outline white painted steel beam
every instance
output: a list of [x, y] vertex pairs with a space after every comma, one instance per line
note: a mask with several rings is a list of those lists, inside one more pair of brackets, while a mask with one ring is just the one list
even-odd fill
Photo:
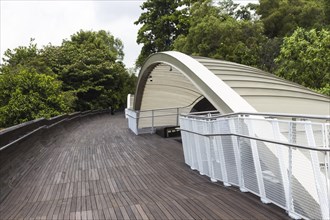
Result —
[[255, 68], [231, 62], [201, 57], [191, 57], [179, 52], [170, 51], [153, 54], [149, 57], [144, 64], [140, 72], [137, 87], [135, 94], [134, 107], [135, 110], [145, 110], [158, 108], [181, 107], [190, 106], [190, 110], [196, 101], [202, 97], [206, 97], [216, 108], [224, 114], [228, 113], [242, 111], [251, 112], [271, 112], [295, 114], [304, 114], [327, 115], [330, 111], [330, 98], [326, 96], [318, 94], [301, 86]]

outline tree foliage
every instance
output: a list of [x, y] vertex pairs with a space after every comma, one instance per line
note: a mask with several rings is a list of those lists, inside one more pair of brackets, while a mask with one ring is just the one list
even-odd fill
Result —
[[277, 66], [275, 62], [275, 60], [278, 56], [280, 52], [280, 48], [282, 44], [283, 40], [283, 39], [278, 37], [272, 38], [264, 37], [267, 39], [261, 44], [260, 61], [260, 65], [258, 65], [259, 68], [269, 72], [273, 74], [276, 70]]
[[140, 6], [143, 11], [139, 18], [135, 23], [137, 25], [142, 25], [138, 32], [137, 41], [138, 44], [143, 44], [140, 54], [136, 62], [136, 66], [140, 67], [148, 56], [153, 53], [162, 51], [171, 50], [174, 40], [181, 34], [186, 34], [188, 30], [189, 26], [189, 7], [193, 0], [147, 0]]
[[73, 98], [69, 93], [64, 93], [61, 89], [61, 82], [57, 80], [52, 76], [44, 74], [37, 73], [36, 70], [21, 68], [14, 73], [0, 74], [0, 120], [0, 127], [5, 127], [42, 117], [47, 118], [61, 114], [66, 113], [70, 111], [70, 101], [71, 103]]
[[246, 5], [241, 5], [237, 3], [234, 3], [233, 0], [222, 0], [218, 2], [218, 6], [220, 14], [227, 16], [228, 15], [236, 19], [237, 20], [255, 20], [256, 18], [256, 13], [255, 15], [256, 9], [256, 5], [251, 3], [250, 3]]
[[72, 105], [75, 97], [70, 93], [62, 91], [62, 83], [56, 79], [56, 75], [52, 71], [50, 67], [41, 58], [41, 54], [32, 38], [29, 45], [30, 46], [21, 46], [12, 50], [8, 49], [4, 55], [3, 63], [0, 70], [0, 127], [5, 127], [31, 120], [37, 118], [44, 117], [48, 118], [60, 114], [66, 113], [72, 110]]
[[325, 92], [329, 92], [330, 76], [330, 31], [325, 29], [318, 31], [314, 29], [308, 31], [302, 28], [298, 28], [291, 36], [285, 37], [281, 49], [280, 54], [276, 60], [278, 66], [276, 74], [287, 79], [310, 88]]
[[117, 108], [122, 107], [125, 103], [124, 99], [128, 85], [131, 93], [135, 81], [134, 76], [130, 76], [127, 72], [122, 62], [123, 55], [123, 46], [121, 41], [113, 37], [110, 33], [103, 31], [94, 32], [90, 31], [80, 31], [70, 37], [72, 38], [63, 42], [59, 52], [59, 78], [63, 83], [63, 87], [64, 91], [72, 91], [78, 96], [75, 105], [75, 110], [83, 111], [84, 110], [108, 108], [108, 107]]
[[328, 0], [260, 0], [260, 5], [253, 5], [259, 15], [260, 19], [264, 26], [264, 33], [268, 39], [264, 45], [262, 45], [263, 49], [260, 57], [262, 65], [260, 68], [270, 72], [275, 72], [277, 68], [275, 61], [275, 58], [280, 54], [280, 47], [283, 41], [283, 37], [292, 35], [291, 34], [299, 27], [309, 30], [314, 28], [320, 30], [323, 28], [330, 27], [329, 13], [328, 13], [330, 4]]
[[[239, 5], [232, 0], [175, 1], [147, 0], [142, 6], [144, 10], [136, 24], [143, 24], [138, 34], [138, 43], [144, 44], [137, 63], [141, 65], [148, 55], [155, 52], [173, 49], [191, 55], [196, 55], [231, 61], [259, 68], [279, 75], [309, 87], [321, 93], [326, 93], [330, 90], [329, 85], [329, 70], [328, 66], [329, 56], [328, 34], [330, 29], [330, 1], [326, 0], [260, 0], [258, 4]], [[173, 19], [168, 23], [166, 14], [171, 14]], [[181, 31], [175, 28], [180, 25], [184, 27]]]
[[228, 4], [217, 6], [213, 5], [211, 1], [205, 1], [203, 2], [195, 3], [191, 9], [191, 24], [187, 35], [180, 35], [174, 43], [174, 49], [183, 52], [187, 54], [203, 56], [231, 61], [253, 66], [260, 66], [260, 59], [259, 59], [262, 48], [261, 46], [266, 39], [263, 34], [263, 28], [261, 23], [243, 19], [239, 20], [235, 19], [236, 7], [231, 5], [232, 1], [226, 1]]
[[324, 1], [324, 8], [325, 18], [325, 22], [329, 29], [330, 27], [330, 1], [326, 0], [322, 0]]
[[4, 54], [3, 63], [4, 63], [1, 67], [1, 72], [3, 73], [14, 72], [18, 72], [23, 66], [25, 69], [34, 70], [38, 72], [38, 73], [42, 73], [50, 75], [54, 73], [52, 71], [50, 68], [44, 61], [45, 60], [40, 59], [40, 50], [38, 50], [37, 46], [34, 42], [34, 39], [30, 39], [30, 41], [29, 46], [20, 46], [11, 50], [12, 49], [7, 49]]
[[102, 30], [97, 32], [81, 30], [71, 36], [70, 40], [64, 40], [61, 46], [54, 46], [50, 44], [39, 50], [32, 39], [29, 46], [21, 46], [12, 50], [8, 49], [5, 53], [4, 63], [0, 67], [0, 127], [4, 126], [8, 126], [41, 117], [49, 117], [75, 110], [80, 111], [109, 108], [117, 109], [123, 107], [126, 102], [126, 94], [134, 92], [136, 78], [134, 74], [129, 74], [122, 61], [124, 55], [123, 50], [123, 43], [107, 32]]
[[287, 35], [291, 35], [297, 27], [301, 27], [309, 29], [312, 28], [321, 28], [327, 23], [326, 18], [326, 10], [325, 4], [329, 4], [327, 0], [259, 0], [260, 4], [257, 8], [257, 12], [260, 16], [265, 28], [265, 33], [268, 37], [272, 38], [277, 37], [283, 37]]

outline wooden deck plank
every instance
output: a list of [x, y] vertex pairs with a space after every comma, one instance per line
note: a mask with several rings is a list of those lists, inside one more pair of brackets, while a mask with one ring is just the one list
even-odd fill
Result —
[[131, 205], [130, 208], [132, 211], [135, 218], [135, 219], [139, 219], [138, 220], [143, 218], [136, 206], [137, 205]]
[[109, 218], [112, 219], [117, 219], [117, 216], [116, 216], [114, 208], [110, 208], [108, 209], [111, 217]]
[[167, 219], [174, 219], [173, 214], [172, 216], [171, 212], [169, 212], [161, 202], [156, 202], [157, 205], [162, 211], [166, 216]]
[[124, 220], [125, 218], [126, 220], [130, 219], [130, 218], [125, 208], [126, 207], [121, 206], [123, 207], [120, 207], [120, 210]]
[[104, 209], [103, 210], [105, 219], [111, 219], [111, 217], [108, 209], [106, 208]]
[[289, 219], [283, 210], [273, 205], [266, 205], [261, 203], [258, 198], [248, 193], [243, 193], [234, 188], [223, 187], [220, 183], [211, 183], [209, 178], [200, 175], [184, 164], [181, 144], [174, 140], [161, 138], [155, 135], [147, 135], [135, 136], [127, 127], [127, 122], [122, 115], [101, 115], [91, 118], [86, 118], [79, 121], [61, 125], [51, 133], [44, 132], [42, 139], [42, 151], [39, 142], [34, 144], [29, 142], [30, 151], [24, 152], [34, 156], [32, 165], [27, 170], [21, 180], [17, 182], [11, 192], [0, 204], [0, 219], [124, 219], [241, 219], [252, 218]]
[[115, 207], [114, 210], [116, 218], [114, 219], [123, 219], [124, 218], [120, 209], [120, 207]]
[[[153, 220], [158, 218], [154, 218], [159, 215], [155, 212], [153, 213], [151, 213], [151, 211], [145, 204], [141, 204], [141, 208], [147, 217], [148, 219]], [[158, 219], [160, 219], [159, 217]]]
[[162, 211], [157, 205], [156, 203], [148, 203], [150, 204], [145, 204], [145, 205], [149, 210], [156, 220], [157, 219], [165, 219], [166, 217], [165, 213], [163, 212]]
[[161, 203], [166, 210], [168, 210], [174, 218], [175, 219], [180, 219], [180, 217], [177, 213], [173, 211], [171, 206], [168, 204], [172, 202], [170, 201], [163, 201], [165, 202], [161, 202]]

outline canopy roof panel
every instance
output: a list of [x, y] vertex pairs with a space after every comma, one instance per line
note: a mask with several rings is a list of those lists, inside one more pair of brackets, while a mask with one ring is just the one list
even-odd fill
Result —
[[214, 107], [222, 113], [241, 112], [266, 112], [300, 114], [309, 114], [328, 115], [330, 111], [329, 97], [318, 94], [306, 88], [255, 68], [231, 62], [218, 60], [202, 57], [191, 57], [179, 52], [171, 51], [153, 54], [147, 59], [140, 72], [134, 102], [134, 110], [144, 110], [168, 108], [188, 107], [187, 110], [192, 109], [197, 102], [205, 97]]

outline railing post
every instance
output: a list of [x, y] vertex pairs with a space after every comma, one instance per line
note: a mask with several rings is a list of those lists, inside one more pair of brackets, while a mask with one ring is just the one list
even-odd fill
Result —
[[[220, 160], [222, 176], [222, 179], [224, 186], [232, 186], [229, 183], [228, 179], [226, 158], [225, 159], [224, 150], [223, 139], [221, 136], [220, 139], [219, 144], [220, 144], [219, 148]], [[219, 130], [222, 135], [224, 133], [220, 128]], [[223, 123], [223, 120], [220, 120], [220, 123]], [[221, 129], [221, 126], [220, 127]]]
[[135, 118], [135, 122], [133, 123], [135, 123], [134, 127], [136, 128], [136, 134], [139, 135], [139, 127], [137, 126], [139, 126], [140, 112], [141, 111], [136, 111]]
[[[250, 140], [252, 152], [254, 165], [255, 167], [256, 174], [258, 185], [260, 197], [262, 202], [265, 203], [269, 203], [269, 201], [266, 197], [265, 189], [262, 171], [260, 161], [257, 143], [256, 140], [251, 140], [253, 139]], [[248, 117], [246, 121], [247, 122], [248, 130], [250, 136], [253, 137], [255, 136], [254, 131], [251, 120]]]
[[[293, 202], [292, 187], [292, 168], [293, 164], [292, 157], [292, 148], [290, 145], [289, 150], [289, 162], [288, 166], [289, 170], [288, 171], [289, 179], [288, 194], [289, 200], [287, 205], [288, 207], [288, 213], [291, 218], [296, 219], [298, 218], [296, 214], [295, 214]], [[297, 134], [297, 129], [296, 118], [292, 118], [292, 122], [289, 122], [289, 143], [295, 144], [298, 141], [296, 140]]]
[[[288, 215], [294, 219], [314, 217], [325, 219], [330, 219], [330, 203], [329, 168], [330, 154], [329, 150], [330, 123], [322, 123], [322, 140], [319, 136], [320, 130], [313, 130], [315, 125], [320, 127], [320, 123], [304, 122], [296, 122], [295, 115], [288, 116], [292, 121], [268, 120], [261, 116], [277, 117], [270, 114], [264, 114], [251, 118], [248, 113], [238, 113], [236, 119], [227, 119], [234, 115], [211, 117], [206, 114], [202, 116], [189, 117], [190, 127], [187, 131], [191, 131], [191, 135], [184, 137], [189, 140], [191, 149], [189, 153], [192, 169], [198, 169], [202, 175], [205, 174], [211, 177], [211, 181], [222, 180], [224, 185], [228, 184], [227, 172], [237, 172], [233, 168], [233, 163], [229, 164], [225, 161], [235, 159], [237, 169], [238, 183], [233, 182], [233, 184], [259, 195], [262, 202], [269, 203], [274, 198], [273, 202], [287, 210]], [[278, 185], [272, 190], [273, 183], [280, 183], [267, 178], [267, 170], [277, 173], [283, 187]], [[253, 175], [253, 180], [249, 182], [245, 179], [245, 167], [241, 167], [246, 161], [249, 168], [246, 172]], [[316, 146], [315, 138], [319, 138], [317, 141], [323, 141], [324, 150]], [[253, 183], [258, 184], [258, 190], [254, 187], [245, 187], [245, 183]], [[307, 139], [309, 145], [302, 145], [300, 140], [302, 136]], [[282, 131], [282, 123], [288, 124], [288, 137], [286, 131]], [[246, 152], [239, 148], [247, 144]], [[229, 158], [225, 157], [230, 146]], [[232, 136], [230, 141], [228, 135], [238, 136], [237, 138]], [[205, 135], [203, 134], [215, 134], [216, 136]], [[324, 171], [322, 164], [324, 158]], [[310, 204], [316, 205], [314, 209]], [[306, 199], [303, 193], [307, 193]], [[286, 196], [281, 198], [275, 196]], [[268, 161], [273, 159], [277, 161]], [[232, 145], [228, 145], [229, 141]], [[267, 147], [266, 151], [263, 147]]]
[[292, 122], [289, 123], [289, 143], [291, 143], [296, 144], [296, 132], [297, 134], [296, 129], [296, 118], [292, 118]]
[[[327, 196], [328, 204], [330, 204], [330, 181], [329, 183], [330, 173], [330, 169], [329, 165], [330, 159], [329, 152], [326, 152], [324, 156], [325, 157], [324, 160], [325, 161], [324, 164], [325, 173], [326, 183]], [[329, 209], [328, 211], [329, 215], [328, 219], [330, 219], [330, 205], [329, 205], [328, 209]]]
[[[247, 191], [244, 186], [244, 180], [242, 172], [241, 159], [239, 146], [239, 142], [238, 137], [231, 136], [231, 140], [232, 140], [236, 166], [238, 179], [238, 183], [240, 188], [240, 191], [244, 192], [248, 192]], [[229, 124], [230, 132], [233, 134], [237, 133], [240, 134], [240, 119], [241, 118], [237, 117], [237, 123], [238, 131], [236, 131], [235, 124], [233, 118], [229, 118]]]
[[154, 110], [152, 110], [152, 128], [151, 133], [154, 133]]
[[[213, 162], [211, 159], [211, 149], [214, 149], [214, 142], [213, 144], [214, 138], [211, 136], [209, 136], [208, 139], [209, 143], [209, 147], [207, 148], [208, 158], [209, 169], [210, 179], [212, 182], [216, 182], [217, 180], [214, 178], [215, 176]], [[207, 133], [209, 134], [213, 134], [213, 124], [211, 119], [208, 119], [207, 122]]]
[[[197, 167], [196, 168], [202, 176], [203, 175], [205, 174], [202, 172], [203, 168], [202, 154], [200, 140], [201, 137], [197, 136], [199, 135], [194, 135], [194, 136], [195, 154], [197, 163]], [[197, 121], [196, 119], [191, 121], [192, 123], [192, 131], [199, 132], [200, 134], [198, 123], [198, 119]]]
[[[289, 175], [288, 182], [288, 194], [289, 200], [287, 210], [288, 208], [288, 214], [291, 218], [295, 219], [299, 219], [299, 216], [296, 214], [295, 213], [293, 199], [293, 194], [292, 189], [293, 191], [292, 185], [292, 181], [293, 173], [292, 169], [293, 165], [292, 153], [293, 147], [289, 146], [288, 159], [288, 177]], [[296, 118], [292, 118], [292, 122], [289, 122], [289, 143], [296, 144], [296, 133], [297, 135], [296, 128]]]
[[[326, 180], [327, 191], [327, 195], [329, 207], [329, 216], [330, 214], [330, 152], [326, 152], [325, 155], [325, 165], [324, 163], [325, 168]], [[329, 144], [330, 136], [330, 124], [323, 124], [323, 128], [324, 132], [323, 137], [324, 135], [324, 146], [327, 150], [328, 149], [330, 148], [330, 142]], [[330, 215], [329, 218], [330, 220]]]
[[179, 113], [179, 108], [177, 108], [177, 121], [176, 126], [180, 125], [179, 124], [179, 117], [180, 111]]
[[288, 189], [288, 193], [289, 201], [287, 205], [288, 205], [287, 210], [289, 216], [294, 219], [300, 219], [300, 217], [299, 216], [295, 214], [293, 202], [292, 184], [292, 179], [293, 175], [292, 168], [293, 164], [292, 155], [292, 148], [290, 145], [289, 149], [288, 160], [289, 158], [288, 177], [289, 175], [288, 181], [288, 185], [289, 185]]
[[[199, 168], [199, 164], [197, 154], [197, 148], [196, 139], [196, 135], [192, 134], [190, 134], [189, 137], [191, 161], [192, 161], [191, 165], [191, 169], [194, 170], [198, 170]], [[189, 130], [191, 131], [195, 131], [194, 128], [193, 119], [191, 118], [189, 118]]]
[[[283, 183], [283, 189], [285, 194], [286, 208], [289, 214], [289, 216], [292, 211], [293, 213], [292, 206], [293, 208], [292, 199], [291, 187], [290, 180], [291, 180], [290, 167], [292, 173], [292, 164], [290, 164], [292, 161], [292, 151], [290, 146], [289, 149], [283, 147], [276, 144], [276, 149], [277, 157], [280, 168], [281, 175]], [[278, 120], [276, 119], [272, 119], [271, 121], [272, 123], [274, 139], [279, 141], [281, 135]], [[289, 125], [289, 132], [290, 138], [292, 133], [290, 132], [291, 128], [291, 122]], [[284, 151], [287, 150], [286, 152]]]
[[[185, 163], [191, 167], [192, 167], [191, 152], [190, 153], [191, 149], [190, 138], [189, 139], [190, 134], [188, 132], [182, 131], [181, 130], [182, 143], [184, 155]], [[188, 120], [187, 118], [182, 116], [181, 118], [180, 116], [180, 125], [181, 129], [190, 130], [187, 125], [189, 121]]]
[[[310, 150], [309, 149], [310, 152], [312, 167], [314, 175], [314, 179], [318, 196], [319, 199], [319, 203], [323, 219], [329, 219], [329, 205], [327, 197], [327, 188], [324, 181], [322, 177], [323, 173], [322, 175], [320, 168], [320, 164], [317, 152]], [[305, 127], [306, 135], [308, 143], [309, 146], [315, 148], [316, 146], [313, 130], [311, 123], [308, 121], [305, 122]]]

